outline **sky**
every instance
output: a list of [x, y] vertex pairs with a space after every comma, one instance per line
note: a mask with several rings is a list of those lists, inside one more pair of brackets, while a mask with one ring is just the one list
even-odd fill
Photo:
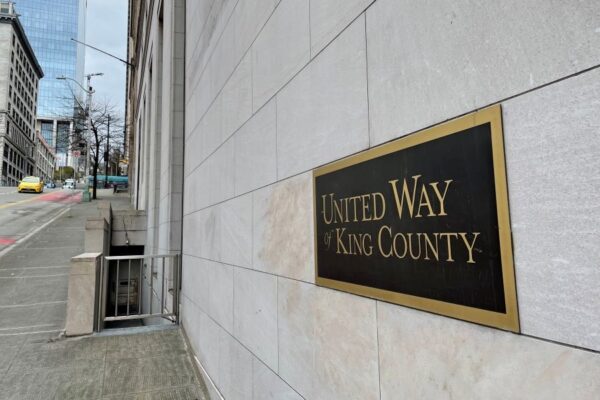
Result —
[[[127, 41], [128, 0], [87, 0], [86, 43], [112, 54], [122, 59], [126, 59]], [[105, 76], [93, 77], [91, 83], [95, 91], [94, 102], [98, 101], [112, 103], [120, 113], [123, 119], [125, 94], [126, 65], [121, 62], [102, 53], [96, 51], [88, 47], [86, 51], [85, 68], [86, 74], [102, 72]]]

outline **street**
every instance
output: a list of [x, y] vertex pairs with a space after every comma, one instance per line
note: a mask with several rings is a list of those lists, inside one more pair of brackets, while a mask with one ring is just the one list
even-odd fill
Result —
[[[66, 303], [69, 265], [70, 257], [83, 252], [83, 233], [85, 217], [73, 218], [74, 214], [72, 207], [80, 202], [82, 192], [74, 190], [47, 189], [41, 194], [17, 193], [15, 188], [0, 188], [0, 337], [6, 337], [26, 335], [33, 332], [56, 332], [63, 328]], [[54, 220], [59, 214], [61, 218]]]
[[[81, 195], [81, 191], [57, 189], [50, 189], [46, 188], [43, 193], [39, 194], [31, 193], [17, 193], [16, 187], [0, 187], [0, 254], [4, 254], [6, 249], [13, 246], [15, 242], [27, 235], [50, 220], [67, 207], [75, 202], [79, 202]], [[0, 259], [0, 266], [3, 264]]]
[[144, 329], [80, 338], [66, 338], [59, 335], [64, 331], [67, 307], [70, 258], [84, 251], [85, 222], [89, 217], [98, 216], [97, 203], [80, 202], [81, 191], [55, 189], [43, 194], [17, 194], [14, 189], [4, 188], [0, 192], [0, 231], [6, 241], [24, 239], [16, 244], [5, 244], [0, 254], [0, 400], [17, 399], [74, 399], [159, 398], [208, 399], [204, 383], [197, 377], [183, 337], [177, 326], [169, 326], [165, 329], [149, 331]]

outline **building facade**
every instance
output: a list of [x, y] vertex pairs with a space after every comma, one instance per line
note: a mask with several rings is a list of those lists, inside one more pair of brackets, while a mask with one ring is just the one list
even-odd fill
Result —
[[54, 172], [56, 163], [54, 150], [46, 141], [39, 131], [36, 131], [36, 142], [35, 147], [36, 147], [35, 170], [33, 175], [41, 177], [45, 181], [52, 180], [54, 176]]
[[[401, 2], [393, 0], [312, 0], [232, 1], [130, 0], [130, 10], [128, 98], [130, 180], [133, 206], [148, 213], [147, 253], [182, 252], [181, 322], [214, 398], [241, 399], [554, 398], [592, 399], [600, 396], [600, 226], [600, 189], [597, 173], [600, 169], [600, 3], [593, 1], [472, 2], [463, 0], [440, 2]], [[500, 113], [489, 126], [502, 126], [501, 155], [493, 163], [503, 165], [506, 198], [497, 201], [511, 213], [503, 219], [508, 229], [489, 224], [513, 244], [507, 260], [514, 268], [516, 325], [509, 329], [468, 322], [461, 315], [445, 316], [448, 303], [437, 302], [439, 312], [426, 312], [412, 296], [409, 308], [381, 298], [374, 290], [356, 294], [356, 286], [325, 287], [317, 269], [322, 243], [316, 241], [319, 217], [315, 177], [331, 164], [355, 155], [373, 154], [424, 135], [434, 136], [457, 121], [476, 123], [479, 111]], [[427, 210], [435, 196], [423, 189], [418, 204]], [[424, 153], [417, 161], [434, 165], [438, 152]], [[377, 174], [365, 174], [344, 181], [346, 186]], [[479, 206], [462, 198], [466, 214]], [[460, 147], [448, 156], [470, 159]], [[475, 177], [482, 170], [465, 168], [462, 174]], [[464, 315], [478, 315], [478, 311], [466, 306]], [[472, 245], [477, 257], [486, 250]], [[448, 290], [463, 290], [459, 282]]]
[[39, 81], [43, 76], [43, 72], [29, 43], [12, 3], [3, 1], [0, 5], [0, 156], [2, 161], [0, 167], [0, 186], [15, 186], [22, 177], [33, 174], [35, 169], [35, 119], [38, 96]]
[[18, 9], [23, 26], [45, 72], [45, 77], [40, 83], [37, 123], [38, 129], [48, 144], [54, 148], [59, 166], [79, 167], [79, 157], [74, 157], [71, 147], [74, 132], [73, 115], [77, 108], [74, 96], [84, 97], [78, 86], [55, 78], [63, 76], [84, 84], [83, 76], [84, 72], [85, 48], [70, 39], [73, 38], [83, 42], [85, 38], [85, 28], [87, 0], [59, 0], [50, 2], [43, 0], [24, 0], [18, 2]]

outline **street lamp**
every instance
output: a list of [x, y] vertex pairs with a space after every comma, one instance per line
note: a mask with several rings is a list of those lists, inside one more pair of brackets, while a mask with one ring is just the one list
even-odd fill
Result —
[[87, 132], [86, 137], [87, 146], [86, 155], [86, 182], [88, 177], [90, 174], [90, 155], [91, 123], [91, 116], [92, 94], [95, 92], [91, 86], [91, 77], [96, 76], [103, 76], [103, 73], [92, 73], [86, 75], [87, 81], [87, 85], [88, 89], [84, 88], [78, 81], [69, 77], [64, 76], [56, 77], [56, 79], [61, 80], [69, 80], [74, 82], [85, 92], [87, 96], [86, 107], [87, 111], [86, 132]]

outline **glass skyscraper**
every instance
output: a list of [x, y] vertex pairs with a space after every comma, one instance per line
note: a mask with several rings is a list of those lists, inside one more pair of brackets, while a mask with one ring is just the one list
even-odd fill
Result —
[[[71, 116], [73, 109], [72, 93], [65, 81], [58, 81], [55, 77], [64, 76], [74, 79], [83, 84], [84, 64], [84, 47], [71, 40], [71, 37], [84, 42], [85, 34], [85, 22], [86, 0], [20, 0], [15, 4], [27, 36], [42, 67], [45, 75], [40, 84], [37, 116], [43, 118], [48, 117], [52, 119]], [[79, 88], [73, 87], [74, 92], [79, 94]]]
[[75, 80], [83, 85], [85, 50], [84, 46], [71, 40], [72, 38], [85, 42], [85, 24], [87, 0], [20, 0], [15, 4], [24, 29], [44, 72], [44, 77], [40, 82], [36, 128], [56, 153], [58, 166], [68, 165], [79, 168], [77, 159], [73, 157], [69, 144], [73, 139], [73, 115], [75, 108], [74, 94], [85, 98], [78, 86], [71, 82], [55, 78], [64, 76]]

